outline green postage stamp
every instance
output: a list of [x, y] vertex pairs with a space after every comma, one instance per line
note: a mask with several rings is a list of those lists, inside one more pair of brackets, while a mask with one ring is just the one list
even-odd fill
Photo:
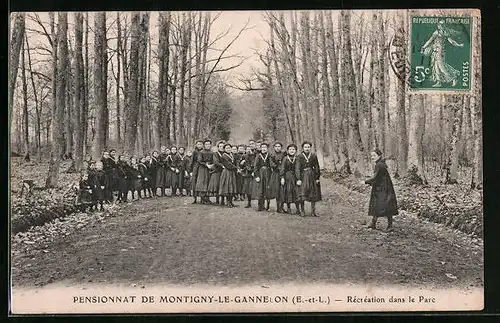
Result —
[[471, 57], [471, 47], [472, 16], [455, 17], [449, 16], [412, 16], [411, 21], [411, 39], [410, 46], [411, 74], [410, 89], [415, 90], [466, 91], [471, 89], [472, 62]]

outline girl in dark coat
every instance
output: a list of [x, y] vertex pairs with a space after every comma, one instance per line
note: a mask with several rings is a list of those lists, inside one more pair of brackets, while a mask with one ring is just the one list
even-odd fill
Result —
[[168, 154], [167, 153], [167, 148], [163, 145], [160, 150], [160, 153], [158, 157], [157, 171], [156, 184], [157, 188], [160, 188], [160, 195], [165, 197], [166, 193], [167, 181], [167, 173], [166, 162]]
[[137, 190], [138, 196], [138, 198], [142, 198], [141, 190], [142, 188], [142, 178], [137, 161], [137, 157], [131, 157], [130, 160], [130, 165], [128, 168], [128, 188], [131, 192], [132, 196], [132, 200], [135, 199], [135, 193]]
[[[243, 194], [247, 196], [247, 204], [245, 208], [251, 208], [251, 197], [253, 185], [253, 167], [255, 160], [256, 155], [251, 146], [246, 147], [246, 152], [244, 158], [240, 163], [240, 168], [242, 169], [243, 185], [242, 190]], [[253, 145], [255, 148], [255, 144], [253, 141]]]
[[298, 199], [300, 203], [300, 215], [305, 217], [305, 210], [304, 205], [306, 200], [311, 203], [311, 216], [317, 216], [315, 207], [317, 202], [321, 200], [320, 171], [318, 160], [316, 155], [311, 152], [312, 143], [308, 142], [304, 142], [302, 145], [303, 152], [298, 155], [296, 163], [296, 174], [298, 189]]
[[144, 191], [144, 197], [146, 197], [147, 192], [150, 199], [152, 196], [152, 192], [151, 179], [150, 174], [148, 168], [148, 161], [150, 161], [150, 156], [148, 155], [149, 156], [142, 157], [140, 162], [138, 165], [142, 181], [142, 185], [140, 189]]
[[111, 162], [110, 163], [112, 167], [112, 172], [111, 190], [112, 192], [116, 192], [118, 191], [117, 184], [118, 173], [117, 172], [117, 166], [118, 158], [116, 155], [116, 149], [111, 149], [109, 152]]
[[192, 184], [192, 180], [193, 158], [193, 154], [191, 150], [187, 150], [185, 159], [184, 164], [185, 171], [184, 178], [184, 187], [187, 196], [191, 196], [192, 191], [191, 190]]
[[277, 209], [278, 214], [283, 212], [283, 203], [282, 199], [280, 195], [280, 166], [285, 155], [282, 151], [282, 145], [279, 141], [274, 144], [274, 154], [270, 156], [271, 175], [270, 175], [268, 191], [268, 199], [276, 199]]
[[104, 211], [103, 203], [106, 198], [105, 194], [106, 190], [106, 175], [103, 169], [103, 165], [101, 161], [95, 162], [95, 169], [92, 173], [91, 179], [92, 185], [92, 196], [94, 204], [100, 206], [100, 211]]
[[196, 204], [197, 202], [198, 193], [196, 189], [198, 173], [199, 164], [198, 163], [198, 157], [201, 152], [203, 149], [203, 141], [199, 140], [195, 142], [195, 149], [193, 153], [192, 158], [191, 166], [189, 170], [189, 171], [191, 178], [191, 189], [194, 199], [192, 203], [192, 204]]
[[287, 146], [287, 156], [283, 158], [282, 162], [279, 168], [280, 172], [280, 193], [281, 201], [287, 204], [287, 213], [292, 215], [291, 204], [294, 203], [296, 207], [296, 211], [295, 214], [299, 214], [300, 207], [297, 198], [297, 190], [295, 170], [297, 157], [296, 155], [297, 147], [294, 143]]
[[197, 195], [201, 197], [201, 204], [212, 204], [208, 196], [208, 187], [210, 179], [210, 170], [214, 168], [213, 161], [213, 153], [211, 150], [212, 141], [208, 139], [203, 142], [204, 148], [202, 151], [198, 153], [197, 158], [198, 170], [197, 174], [195, 190]]
[[216, 204], [224, 205], [224, 197], [219, 195], [220, 177], [223, 169], [222, 164], [220, 161], [224, 152], [224, 148], [225, 144], [223, 141], [220, 141], [217, 146], [218, 150], [213, 155], [213, 162], [214, 166], [211, 172], [209, 184], [208, 189], [209, 194], [216, 197]]
[[260, 148], [261, 152], [257, 154], [254, 163], [253, 172], [254, 176], [254, 180], [252, 192], [252, 200], [258, 200], [258, 207], [257, 211], [264, 211], [264, 198], [266, 201], [266, 205], [265, 209], [269, 211], [270, 198], [269, 200], [268, 193], [269, 181], [271, 173], [270, 160], [270, 156], [268, 152], [267, 153], [268, 146], [266, 143], [262, 143]]
[[78, 203], [80, 206], [80, 212], [86, 212], [87, 210], [92, 211], [93, 207], [97, 207], [92, 197], [92, 192], [93, 184], [87, 172], [83, 171], [80, 178], [78, 194]]
[[103, 170], [105, 173], [105, 178], [106, 188], [104, 193], [105, 197], [105, 202], [109, 203], [113, 202], [114, 173], [115, 163], [110, 157], [110, 153], [106, 150], [103, 150], [101, 161], [103, 165]]
[[171, 196], [176, 196], [179, 184], [178, 176], [179, 172], [178, 166], [177, 163], [177, 147], [172, 147], [166, 161], [167, 173], [167, 187], [171, 188]]
[[176, 178], [177, 186], [172, 188], [172, 191], [175, 196], [177, 190], [178, 188], [180, 196], [185, 196], [184, 194], [186, 171], [186, 163], [185, 148], [183, 147], [179, 147], [178, 152], [174, 157], [173, 155], [173, 164], [176, 170]]
[[117, 164], [117, 173], [118, 175], [117, 180], [118, 196], [117, 200], [119, 203], [126, 202], [127, 202], [128, 194], [128, 189], [127, 185], [128, 179], [128, 171], [129, 165], [127, 164], [126, 157], [122, 155], [120, 155]]
[[223, 169], [220, 178], [220, 183], [218, 195], [226, 197], [226, 205], [229, 207], [236, 207], [233, 203], [233, 198], [236, 194], [237, 190], [236, 175], [238, 169], [235, 158], [232, 152], [232, 148], [230, 144], [226, 144], [224, 147], [225, 152], [221, 155], [220, 162], [223, 166]]
[[237, 150], [237, 154], [233, 154], [237, 163], [236, 165], [238, 166], [239, 170], [236, 175], [237, 183], [237, 189], [238, 195], [236, 198], [237, 200], [238, 196], [241, 201], [244, 201], [245, 197], [245, 195], [243, 191], [243, 174], [241, 164], [240, 164], [245, 157], [245, 146], [243, 145], [238, 145]]
[[387, 217], [388, 223], [387, 230], [392, 232], [393, 226], [393, 216], [398, 214], [398, 210], [396, 197], [392, 181], [389, 174], [385, 161], [382, 157], [382, 153], [379, 149], [375, 149], [371, 154], [371, 160], [375, 163], [374, 170], [374, 175], [364, 182], [372, 186], [371, 194], [370, 198], [368, 215], [372, 217], [371, 224], [367, 227], [375, 229], [377, 220], [380, 217]]
[[150, 159], [148, 162], [148, 169], [151, 182], [151, 186], [153, 194], [153, 196], [157, 196], [157, 180], [159, 164], [158, 160], [159, 152], [155, 150], [156, 151], [153, 151]]

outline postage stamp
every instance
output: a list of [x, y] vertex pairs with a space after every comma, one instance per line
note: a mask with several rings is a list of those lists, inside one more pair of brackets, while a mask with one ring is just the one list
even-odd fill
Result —
[[471, 43], [472, 17], [468, 16], [457, 17], [447, 16], [412, 16], [411, 21], [410, 54], [411, 66], [411, 75], [410, 90], [433, 90], [466, 91], [471, 89], [472, 66], [471, 61]]

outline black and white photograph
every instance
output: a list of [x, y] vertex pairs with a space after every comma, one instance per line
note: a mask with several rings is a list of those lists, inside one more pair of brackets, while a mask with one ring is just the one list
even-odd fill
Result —
[[484, 308], [481, 14], [477, 9], [346, 10], [15, 12], [10, 15], [8, 90], [9, 132], [10, 314], [329, 312], [471, 311]]

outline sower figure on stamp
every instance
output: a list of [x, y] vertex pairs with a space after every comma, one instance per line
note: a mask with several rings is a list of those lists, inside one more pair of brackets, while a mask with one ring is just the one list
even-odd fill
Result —
[[295, 172], [297, 156], [296, 157], [297, 147], [294, 143], [287, 146], [287, 156], [283, 158], [283, 160], [280, 166], [280, 189], [281, 187], [280, 195], [282, 199], [283, 203], [287, 204], [287, 214], [293, 214], [291, 208], [291, 204], [294, 203], [296, 207], [296, 211], [295, 214], [300, 214], [300, 208], [298, 200], [297, 188], [296, 184], [297, 180]]
[[198, 173], [199, 164], [198, 161], [199, 156], [203, 149], [203, 141], [199, 140], [197, 140], [195, 144], [195, 149], [193, 153], [192, 158], [191, 166], [189, 170], [191, 177], [191, 189], [193, 196], [194, 200], [193, 200], [192, 204], [196, 204], [197, 202], [198, 193], [196, 189]]
[[376, 222], [379, 217], [387, 217], [388, 223], [387, 230], [392, 232], [393, 224], [393, 216], [398, 214], [397, 202], [393, 184], [388, 171], [387, 165], [382, 157], [382, 152], [378, 149], [371, 152], [371, 160], [375, 163], [374, 170], [374, 175], [365, 181], [365, 183], [371, 185], [372, 187], [369, 205], [368, 215], [372, 217], [372, 220], [368, 228], [376, 229]]
[[236, 184], [236, 174], [238, 169], [236, 165], [236, 161], [232, 152], [232, 148], [230, 144], [225, 144], [224, 149], [225, 151], [222, 155], [219, 161], [223, 166], [223, 169], [220, 178], [220, 183], [219, 190], [218, 194], [222, 197], [226, 197], [226, 205], [229, 207], [236, 207], [233, 203], [233, 198], [236, 194], [237, 189]]
[[321, 201], [320, 170], [318, 160], [316, 155], [311, 152], [312, 143], [308, 142], [304, 142], [302, 145], [303, 152], [298, 155], [296, 163], [296, 173], [298, 189], [298, 199], [300, 203], [300, 215], [305, 217], [305, 201], [311, 202], [311, 216], [318, 216], [316, 213], [316, 202]]
[[283, 201], [280, 195], [280, 172], [279, 168], [285, 155], [282, 151], [282, 145], [279, 141], [274, 144], [274, 153], [270, 156], [270, 160], [271, 172], [269, 183], [268, 196], [269, 199], [276, 199], [277, 210], [278, 214], [283, 212]]
[[[270, 199], [268, 195], [269, 181], [271, 173], [270, 161], [270, 157], [268, 151], [267, 152], [268, 147], [267, 143], [262, 143], [260, 147], [261, 152], [256, 155], [253, 168], [254, 180], [252, 192], [252, 200], [258, 200], [258, 207], [257, 211], [269, 210]], [[264, 209], [264, 200], [266, 200], [266, 205]]]
[[212, 140], [206, 139], [203, 144], [204, 148], [197, 156], [197, 162], [199, 166], [197, 174], [195, 190], [197, 195], [201, 197], [201, 204], [212, 204], [208, 196], [208, 187], [210, 179], [210, 171], [213, 167], [213, 153], [211, 150]]
[[217, 198], [215, 204], [224, 205], [224, 196], [219, 196], [220, 177], [223, 169], [222, 164], [220, 161], [224, 152], [225, 141], [219, 141], [217, 147], [217, 151], [213, 155], [213, 163], [214, 167], [211, 171], [210, 179], [208, 189], [209, 194], [213, 195]]

